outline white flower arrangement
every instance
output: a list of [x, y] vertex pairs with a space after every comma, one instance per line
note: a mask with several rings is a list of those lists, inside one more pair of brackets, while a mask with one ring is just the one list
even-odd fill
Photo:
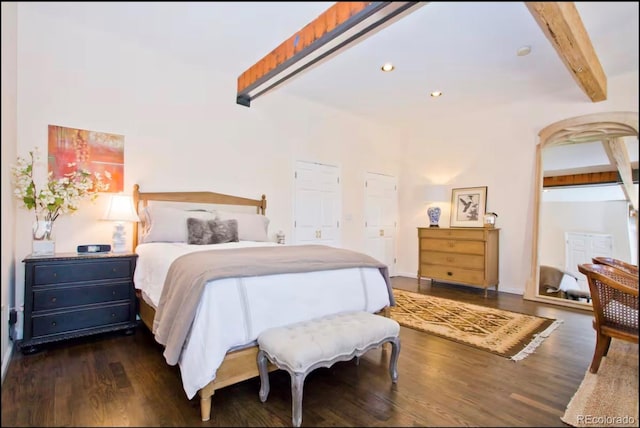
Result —
[[[108, 181], [112, 179], [108, 171], [103, 176], [99, 173], [91, 173], [85, 169], [78, 169], [58, 179], [53, 179], [53, 172], [49, 172], [46, 184], [42, 189], [38, 190], [34, 178], [34, 166], [39, 157], [39, 152], [37, 146], [34, 151], [30, 151], [28, 160], [18, 156], [16, 164], [11, 166], [11, 171], [15, 188], [14, 193], [15, 197], [22, 202], [22, 207], [35, 212], [36, 221], [46, 221], [52, 223], [62, 214], [72, 213], [77, 210], [80, 201], [86, 199], [95, 200], [99, 193], [108, 190], [109, 185]], [[69, 164], [70, 168], [76, 164]]]

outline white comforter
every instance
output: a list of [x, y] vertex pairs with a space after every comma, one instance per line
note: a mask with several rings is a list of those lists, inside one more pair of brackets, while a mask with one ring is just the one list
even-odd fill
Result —
[[[184, 390], [190, 400], [203, 387], [214, 379], [217, 370], [229, 350], [252, 344], [265, 329], [339, 312], [357, 310], [376, 312], [389, 304], [389, 293], [384, 279], [377, 268], [355, 268], [347, 269], [239, 278], [228, 278], [209, 282], [206, 286], [179, 362]], [[207, 245], [191, 245], [180, 243], [147, 243], [138, 245], [135, 252], [139, 255], [134, 276], [135, 287], [140, 289], [146, 302], [157, 308], [165, 278], [170, 265], [176, 258], [189, 252], [216, 249], [277, 245], [277, 243], [243, 241], [234, 243]]]

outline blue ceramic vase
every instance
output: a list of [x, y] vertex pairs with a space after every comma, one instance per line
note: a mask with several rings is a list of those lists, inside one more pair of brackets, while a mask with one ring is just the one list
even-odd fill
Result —
[[438, 225], [441, 212], [441, 209], [438, 207], [429, 207], [427, 211], [430, 223], [430, 227], [439, 227], [439, 225]]

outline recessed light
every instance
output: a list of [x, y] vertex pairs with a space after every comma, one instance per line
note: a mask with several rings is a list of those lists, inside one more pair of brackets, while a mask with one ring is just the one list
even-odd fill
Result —
[[531, 53], [531, 46], [527, 45], [524, 46], [520, 47], [517, 51], [517, 55], [520, 56], [525, 56]]
[[443, 95], [442, 91], [434, 91], [430, 93], [430, 96], [435, 98], [439, 97]]
[[389, 72], [394, 70], [395, 68], [396, 67], [392, 64], [390, 63], [385, 63], [381, 68], [382, 71], [385, 72]]

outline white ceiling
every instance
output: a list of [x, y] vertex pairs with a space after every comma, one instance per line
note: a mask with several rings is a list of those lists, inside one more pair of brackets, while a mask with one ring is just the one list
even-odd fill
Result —
[[[543, 158], [543, 164], [544, 176], [553, 176], [594, 172], [616, 171], [617, 167], [608, 156], [601, 141], [594, 141], [583, 143], [558, 145], [545, 148], [542, 154]], [[624, 137], [627, 153], [632, 167], [637, 169], [639, 156], [638, 137]]]
[[[545, 189], [542, 194], [542, 202], [591, 202], [614, 201], [625, 201], [626, 197], [621, 185], [615, 184], [610, 185], [571, 187], [562, 187]], [[634, 187], [637, 194], [638, 190], [637, 183]]]
[[[487, 103], [497, 104], [552, 94], [560, 99], [590, 101], [577, 85], [523, 2], [425, 2], [424, 6], [344, 52], [302, 75], [278, 90], [381, 120], [402, 124], [423, 120], [437, 110], [471, 111], [486, 107]], [[577, 2], [577, 6], [606, 74], [611, 77], [638, 69], [638, 2]], [[379, 66], [388, 61], [394, 62], [396, 69], [393, 73], [382, 73]], [[531, 45], [531, 55], [520, 57], [515, 52], [523, 45]], [[444, 97], [433, 99], [428, 94], [434, 90], [444, 91]], [[259, 98], [254, 105], [259, 106]]]
[[[590, 102], [577, 85], [523, 2], [424, 2], [423, 6], [333, 58], [302, 74], [276, 90], [362, 115], [400, 125], [423, 120], [433, 112], [466, 111], [483, 108], [489, 102], [495, 104], [552, 94], [560, 100]], [[219, 70], [238, 76], [281, 43], [335, 3], [329, 2], [49, 2], [32, 5], [74, 23], [100, 31], [108, 31], [154, 49], [167, 50], [184, 61]], [[638, 70], [639, 2], [575, 2], [606, 74], [610, 77]], [[381, 73], [380, 65], [390, 60], [397, 66], [393, 73]], [[522, 45], [531, 45], [531, 55], [520, 57], [515, 54]], [[433, 100], [428, 94], [437, 89], [445, 92], [443, 97]], [[256, 98], [250, 108], [260, 108], [260, 98]]]
[[[617, 167], [607, 155], [602, 141], [594, 141], [585, 143], [569, 144], [548, 147], [543, 150], [543, 159], [544, 177], [570, 174], [579, 174], [591, 172], [616, 171]], [[588, 202], [601, 201], [622, 201], [627, 200], [622, 184], [604, 184], [602, 185], [590, 185], [548, 188], [544, 190], [542, 197], [543, 202], [571, 202], [584, 201]], [[624, 137], [630, 162], [633, 168], [638, 169], [638, 137]], [[638, 184], [635, 184], [633, 192], [638, 193]]]

